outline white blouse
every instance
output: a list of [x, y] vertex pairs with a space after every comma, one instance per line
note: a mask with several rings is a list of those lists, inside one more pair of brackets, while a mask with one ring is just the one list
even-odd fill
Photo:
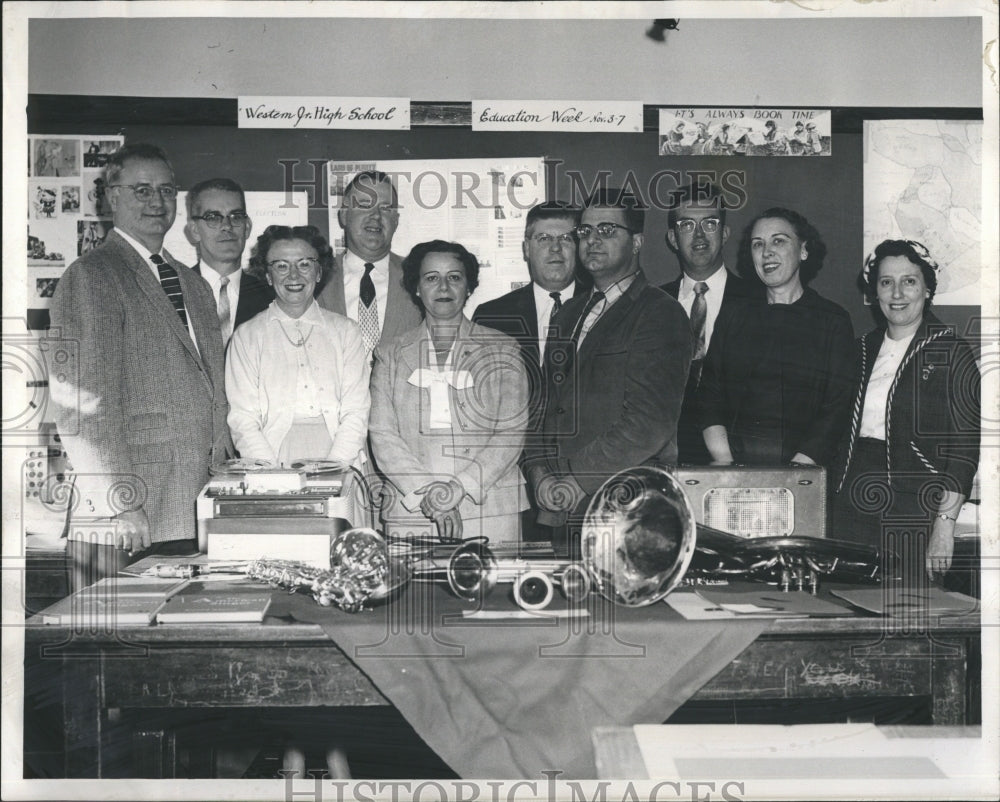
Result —
[[275, 303], [235, 330], [227, 355], [226, 366], [226, 389], [230, 407], [228, 422], [234, 442], [242, 457], [270, 460], [276, 464], [278, 452], [296, 417], [324, 417], [333, 444], [326, 458], [352, 464], [358, 457], [366, 438], [370, 403], [369, 384], [370, 365], [358, 326], [344, 316], [321, 308], [314, 302], [299, 319], [289, 318]]
[[859, 434], [862, 437], [885, 440], [886, 436], [886, 408], [889, 391], [900, 365], [913, 338], [913, 334], [901, 340], [893, 340], [885, 334], [867, 386]]

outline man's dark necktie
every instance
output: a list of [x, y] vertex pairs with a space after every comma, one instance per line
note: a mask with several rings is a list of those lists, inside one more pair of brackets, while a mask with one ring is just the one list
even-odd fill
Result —
[[174, 307], [183, 325], [188, 329], [188, 322], [179, 278], [175, 269], [158, 254], [153, 254], [150, 258], [151, 262], [156, 265], [161, 286]]
[[585, 322], [592, 311], [599, 302], [605, 298], [604, 292], [594, 290], [588, 301], [574, 329], [572, 337], [574, 344], [578, 345]]
[[560, 310], [562, 306], [561, 293], [562, 292], [556, 291], [548, 293], [553, 300], [553, 305], [550, 313], [549, 322], [550, 326], [556, 315]]
[[360, 282], [359, 305], [359, 321], [365, 346], [368, 351], [373, 350], [379, 339], [378, 308], [375, 301], [376, 291], [371, 274], [374, 269], [373, 263], [365, 263], [365, 272]]

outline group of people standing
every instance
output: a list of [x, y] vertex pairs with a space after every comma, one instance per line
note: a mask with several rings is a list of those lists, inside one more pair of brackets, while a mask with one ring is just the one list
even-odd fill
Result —
[[[794, 210], [770, 208], [748, 223], [739, 249], [745, 277], [727, 271], [722, 255], [730, 230], [717, 189], [689, 185], [669, 210], [667, 242], [681, 265], [681, 278], [659, 289], [649, 284], [640, 266], [646, 214], [639, 198], [618, 189], [599, 189], [581, 207], [545, 202], [528, 211], [522, 250], [531, 282], [479, 307], [471, 321], [464, 310], [479, 281], [479, 262], [463, 245], [438, 240], [417, 244], [404, 259], [390, 250], [400, 216], [396, 191], [387, 175], [362, 172], [346, 187], [339, 216], [347, 252], [337, 257], [315, 226], [268, 226], [252, 247], [249, 271], [239, 269], [252, 226], [241, 187], [228, 179], [210, 179], [190, 189], [186, 235], [198, 248], [199, 264], [190, 271], [161, 248], [176, 213], [177, 186], [166, 154], [151, 145], [127, 145], [107, 159], [107, 186], [115, 227], [103, 245], [74, 262], [61, 279], [51, 306], [52, 324], [79, 343], [79, 369], [74, 385], [52, 383], [57, 422], [76, 474], [77, 509], [118, 519], [116, 543], [70, 545], [77, 572], [106, 573], [146, 554], [194, 546], [194, 501], [215, 462], [236, 454], [282, 466], [317, 457], [360, 466], [380, 483], [379, 513], [387, 529], [453, 538], [485, 535], [493, 541], [550, 540], [558, 554], [573, 554], [576, 530], [591, 495], [615, 472], [644, 463], [820, 464], [837, 480], [833, 537], [881, 543], [889, 518], [927, 533], [914, 539], [922, 569], [941, 572], [950, 565], [955, 516], [969, 490], [978, 460], [979, 374], [970, 346], [928, 312], [940, 268], [918, 242], [888, 241], [875, 250], [861, 277], [881, 324], [855, 344], [849, 315], [807, 286], [823, 264], [826, 248], [818, 232]], [[873, 507], [872, 482], [890, 501]]]

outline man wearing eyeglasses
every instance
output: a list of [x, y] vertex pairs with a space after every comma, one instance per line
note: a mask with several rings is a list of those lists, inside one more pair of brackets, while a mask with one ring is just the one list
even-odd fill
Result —
[[241, 269], [243, 252], [252, 227], [252, 222], [246, 210], [245, 195], [241, 186], [230, 178], [212, 178], [195, 185], [186, 195], [187, 223], [185, 229], [188, 238], [196, 247], [200, 261], [192, 268], [208, 282], [216, 302], [223, 342], [227, 345], [234, 329], [267, 307], [274, 298], [274, 292], [266, 283]]
[[226, 421], [228, 406], [224, 390], [223, 347], [215, 303], [208, 285], [161, 247], [176, 215], [177, 190], [171, 166], [161, 148], [145, 144], [129, 144], [110, 156], [105, 171], [114, 226], [103, 244], [76, 260], [61, 277], [51, 304], [51, 323], [63, 339], [76, 343], [78, 366], [50, 365], [50, 396], [55, 420], [76, 475], [71, 523], [81, 517], [113, 517], [117, 525], [113, 542], [91, 543], [71, 538], [67, 548], [74, 588], [90, 583], [149, 553], [176, 553], [196, 550], [195, 498], [208, 479], [210, 464], [231, 454], [232, 446]]
[[396, 190], [387, 174], [380, 171], [371, 170], [358, 173], [345, 188], [338, 220], [344, 231], [346, 252], [336, 257], [333, 271], [317, 297], [319, 304], [326, 309], [345, 315], [360, 325], [365, 346], [370, 354], [378, 343], [384, 343], [420, 325], [422, 314], [402, 284], [402, 259], [391, 251], [392, 241], [399, 222], [398, 198]]
[[677, 257], [681, 270], [680, 278], [661, 286], [663, 290], [680, 302], [691, 323], [693, 342], [692, 362], [678, 429], [679, 462], [686, 464], [707, 464], [711, 461], [697, 418], [696, 391], [700, 380], [702, 363], [707, 353], [716, 320], [723, 308], [754, 298], [754, 290], [748, 283], [725, 268], [723, 248], [730, 235], [720, 189], [714, 184], [688, 184], [678, 191], [668, 212], [667, 244]]
[[[474, 322], [495, 329], [516, 339], [519, 345], [529, 379], [529, 440], [540, 432], [544, 384], [542, 376], [542, 364], [547, 337], [554, 318], [563, 305], [590, 286], [577, 275], [577, 244], [575, 228], [579, 221], [580, 209], [564, 202], [554, 201], [535, 205], [527, 213], [522, 251], [531, 281], [526, 285], [478, 306], [473, 317]], [[535, 524], [538, 509], [531, 497], [531, 508], [522, 513], [522, 536], [524, 540], [549, 539], [549, 532], [537, 532]]]
[[580, 543], [574, 533], [590, 496], [614, 473], [646, 463], [675, 464], [677, 459], [677, 423], [691, 356], [691, 331], [680, 304], [647, 282], [638, 263], [643, 242], [644, 211], [638, 198], [620, 189], [600, 189], [587, 200], [577, 231], [580, 261], [595, 283], [591, 291], [569, 301], [555, 318], [556, 331], [547, 344], [545, 359], [546, 393], [542, 443], [530, 446], [525, 469], [541, 510], [539, 522], [554, 527], [553, 546], [557, 554], [575, 556]]

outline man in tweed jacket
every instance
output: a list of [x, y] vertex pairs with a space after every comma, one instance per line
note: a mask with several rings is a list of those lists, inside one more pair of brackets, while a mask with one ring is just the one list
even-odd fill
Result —
[[167, 156], [156, 146], [128, 144], [110, 157], [107, 167], [108, 194], [115, 228], [102, 246], [77, 259], [62, 276], [51, 303], [51, 324], [62, 338], [77, 342], [79, 363], [75, 379], [61, 382], [50, 364], [52, 402], [56, 422], [76, 476], [72, 517], [115, 517], [117, 529], [115, 544], [68, 543], [75, 585], [88, 582], [152, 552], [161, 554], [196, 545], [195, 497], [208, 479], [210, 462], [230, 455], [232, 446], [226, 422], [228, 408], [224, 387], [223, 347], [215, 304], [206, 282], [162, 250], [163, 239], [176, 215], [176, 186]]

